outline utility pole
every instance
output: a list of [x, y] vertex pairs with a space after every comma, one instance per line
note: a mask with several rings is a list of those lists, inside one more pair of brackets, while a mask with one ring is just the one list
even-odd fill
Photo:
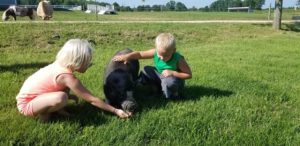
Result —
[[95, 0], [95, 5], [96, 9], [95, 7], [96, 11], [95, 9], [96, 20], [98, 20], [98, 16], [97, 11], [98, 11], [97, 6], [98, 8], [97, 0]]
[[281, 28], [281, 24], [282, 10], [282, 1], [284, 0], [276, 0], [275, 3], [275, 9], [274, 18], [273, 27], [275, 30], [279, 30]]

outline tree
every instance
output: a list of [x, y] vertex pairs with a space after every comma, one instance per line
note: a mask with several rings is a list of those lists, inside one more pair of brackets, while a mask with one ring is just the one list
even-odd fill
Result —
[[137, 5], [137, 11], [144, 11], [144, 6], [143, 5], [139, 5], [138, 7]]
[[205, 6], [204, 9], [205, 12], [209, 12], [209, 10], [210, 10], [208, 6]]
[[210, 9], [214, 11], [227, 11], [228, 5], [228, 1], [222, 0], [218, 0], [214, 2], [210, 5]]
[[182, 3], [181, 2], [177, 2], [175, 6], [175, 10], [178, 11], [187, 11], [187, 7]]
[[149, 5], [144, 5], [144, 11], [151, 11], [151, 6]]
[[242, 7], [246, 5], [243, 5], [247, 0], [244, 1], [244, 3], [240, 0], [225, 0], [225, 4], [226, 3], [228, 7]]
[[279, 30], [281, 28], [281, 24], [282, 10], [282, 1], [284, 0], [276, 0], [275, 3], [275, 11], [274, 15], [273, 28], [277, 30]]
[[175, 10], [176, 2], [172, 0], [166, 4], [166, 6], [167, 10], [174, 11]]
[[114, 8], [116, 11], [120, 11], [120, 5], [116, 2], [113, 3]]
[[261, 10], [261, 9], [265, 2], [265, 0], [245, 0], [243, 3], [244, 6], [248, 6], [252, 9], [254, 9]]
[[192, 11], [197, 11], [198, 10], [194, 5], [193, 7], [188, 10]]
[[151, 7], [148, 5], [142, 5], [137, 7], [137, 11], [151, 11]]
[[121, 6], [120, 9], [120, 11], [134, 11], [128, 6]]
[[163, 6], [161, 5], [153, 5], [152, 8], [153, 11], [163, 11], [161, 10]]

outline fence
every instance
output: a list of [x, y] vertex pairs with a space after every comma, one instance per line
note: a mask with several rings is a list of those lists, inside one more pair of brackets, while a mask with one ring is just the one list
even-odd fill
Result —
[[252, 12], [252, 11], [250, 7], [228, 7], [228, 12], [249, 12], [247, 13]]
[[[82, 7], [79, 5], [52, 5], [54, 9], [55, 8], [65, 9], [72, 10], [82, 10]], [[19, 5], [17, 6], [28, 8], [37, 8], [37, 5]]]

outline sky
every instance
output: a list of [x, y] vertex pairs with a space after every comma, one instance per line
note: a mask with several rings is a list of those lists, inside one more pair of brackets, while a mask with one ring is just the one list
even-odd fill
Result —
[[[151, 6], [156, 4], [160, 5], [164, 5], [171, 0], [145, 0], [145, 2], [142, 2], [142, 0], [99, 0], [97, 1], [111, 3], [116, 2], [120, 5], [134, 7], [136, 7], [140, 5], [149, 5]], [[181, 2], [187, 6], [185, 7], [191, 8], [194, 6], [197, 8], [208, 6], [213, 2], [217, 0], [174, 0], [177, 2]], [[297, 0], [283, 0], [283, 7], [291, 7], [295, 6]], [[275, 0], [265, 0], [265, 5], [263, 5], [263, 8], [268, 8], [271, 2], [272, 7], [274, 7]]]

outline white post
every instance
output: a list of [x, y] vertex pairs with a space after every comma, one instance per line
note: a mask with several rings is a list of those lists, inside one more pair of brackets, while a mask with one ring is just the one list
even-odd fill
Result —
[[96, 13], [95, 11], [96, 16], [96, 20], [98, 20], [98, 13], [97, 15], [98, 11], [97, 13], [98, 9], [98, 5], [96, 3]]
[[271, 18], [271, 2], [269, 6], [268, 16], [268, 20], [272, 19]]

